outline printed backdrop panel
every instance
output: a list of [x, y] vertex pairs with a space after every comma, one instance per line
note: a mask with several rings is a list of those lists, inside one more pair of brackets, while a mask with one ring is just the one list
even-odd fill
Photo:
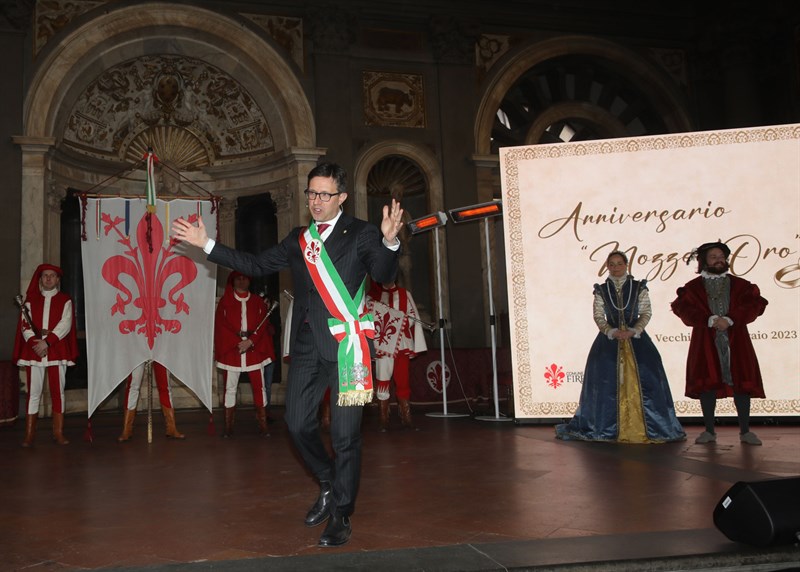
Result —
[[211, 213], [211, 201], [191, 200], [156, 201], [157, 211], [148, 219], [145, 199], [87, 199], [84, 221], [85, 239], [81, 242], [84, 277], [88, 374], [88, 413], [90, 417], [97, 407], [137, 365], [151, 359], [160, 363], [196, 394], [202, 403], [211, 410], [211, 394], [213, 350], [213, 328], [216, 287], [216, 266], [208, 262], [202, 250], [177, 242], [170, 237], [172, 221], [182, 217], [194, 222], [201, 215], [210, 236], [216, 236], [216, 212]]
[[[731, 246], [731, 272], [757, 284], [769, 304], [764, 314], [749, 326], [762, 371], [767, 399], [753, 399], [753, 416], [800, 415], [800, 178], [800, 124], [759, 128], [511, 148], [500, 150], [510, 312], [515, 414], [519, 418], [569, 418], [577, 408], [586, 357], [597, 330], [592, 317], [592, 285], [606, 280], [605, 257], [616, 248], [628, 253], [633, 277], [648, 280], [654, 315], [647, 329], [662, 356], [679, 416], [700, 416], [699, 402], [684, 397], [685, 363], [691, 331], [669, 309], [677, 288], [696, 277], [696, 261], [686, 264], [690, 251], [705, 242], [721, 240]], [[718, 416], [735, 416], [732, 399], [719, 401]]]

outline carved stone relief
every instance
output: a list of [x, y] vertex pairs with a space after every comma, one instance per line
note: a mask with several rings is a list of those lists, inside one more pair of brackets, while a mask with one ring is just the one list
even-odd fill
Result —
[[88, 85], [71, 112], [64, 134], [64, 144], [76, 152], [102, 159], [136, 162], [142, 158], [148, 147], [152, 147], [160, 159], [181, 170], [197, 170], [207, 165], [220, 165], [266, 155], [274, 150], [272, 135], [264, 114], [244, 87], [228, 74], [205, 62], [185, 57], [150, 55], [128, 61], [107, 70]]
[[430, 40], [435, 58], [442, 62], [471, 64], [474, 52], [474, 47], [479, 37], [474, 25], [466, 24], [453, 17], [445, 16], [437, 16], [430, 19]]
[[501, 35], [490, 35], [486, 34], [480, 36], [475, 46], [476, 66], [483, 75], [493, 66], [496, 61], [509, 51], [510, 47], [510, 43], [509, 36]]
[[299, 18], [282, 17], [256, 14], [242, 14], [267, 32], [274, 41], [283, 48], [284, 48], [301, 70], [304, 70], [303, 29], [303, 21]]
[[685, 51], [680, 49], [671, 49], [649, 48], [648, 50], [651, 56], [662, 65], [669, 74], [682, 89], [688, 89], [689, 82], [688, 75], [688, 64]]
[[288, 186], [284, 184], [277, 187], [267, 189], [273, 202], [275, 203], [276, 209], [276, 214], [281, 215], [290, 212], [292, 207], [293, 195]]
[[365, 125], [424, 128], [426, 123], [424, 91], [422, 75], [416, 74], [409, 74], [365, 71], [362, 75], [362, 79], [365, 120]]
[[357, 23], [358, 19], [356, 15], [340, 6], [315, 6], [308, 11], [305, 18], [309, 23], [310, 36], [316, 51], [345, 53], [355, 43]]
[[108, 2], [95, 0], [40, 0], [35, 2], [34, 25], [34, 55], [38, 54], [44, 45], [59, 31], [75, 18], [99, 5], [105, 4]]

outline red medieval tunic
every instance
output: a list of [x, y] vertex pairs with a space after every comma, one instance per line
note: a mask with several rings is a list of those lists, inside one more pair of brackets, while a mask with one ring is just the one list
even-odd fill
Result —
[[[255, 331], [267, 313], [267, 307], [262, 298], [249, 293], [242, 299], [231, 289], [227, 288], [217, 307], [215, 321], [215, 357], [218, 368], [229, 371], [247, 372], [259, 370], [275, 359], [272, 336], [274, 329], [268, 319]], [[255, 345], [249, 350], [243, 353], [239, 353], [238, 344], [245, 339], [251, 339]]]
[[758, 287], [746, 280], [729, 274], [730, 284], [730, 300], [727, 315], [733, 322], [728, 331], [730, 351], [730, 366], [733, 386], [726, 385], [722, 379], [722, 371], [715, 343], [716, 330], [708, 325], [708, 321], [712, 315], [703, 278], [698, 277], [677, 290], [677, 297], [671, 305], [673, 311], [692, 331], [686, 367], [686, 397], [699, 398], [701, 394], [714, 389], [718, 398], [729, 397], [736, 393], [758, 398], [765, 398], [759, 365], [747, 326], [763, 313], [768, 302], [761, 295]]
[[[33, 330], [21, 314], [18, 324], [13, 355], [13, 360], [17, 365], [43, 367], [60, 365], [73, 366], [78, 356], [78, 349], [74, 314], [72, 301], [69, 295], [56, 290], [53, 294], [37, 295], [29, 294], [26, 304], [29, 308], [34, 327], [48, 332], [40, 338], [36, 336]], [[32, 348], [38, 339], [45, 339], [49, 345], [46, 356], [40, 358]]]

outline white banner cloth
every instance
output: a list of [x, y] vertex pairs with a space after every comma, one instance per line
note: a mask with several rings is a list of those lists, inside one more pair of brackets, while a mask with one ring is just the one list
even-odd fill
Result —
[[169, 235], [173, 220], [181, 217], [194, 221], [201, 215], [212, 239], [216, 234], [216, 212], [211, 212], [212, 203], [207, 200], [157, 200], [157, 210], [147, 223], [145, 199], [96, 198], [87, 200], [84, 218], [85, 238], [82, 242], [88, 371], [88, 416], [140, 364], [151, 359], [160, 363], [189, 388], [208, 409], [212, 407], [211, 396], [213, 348], [213, 331], [216, 285], [216, 265], [208, 262], [202, 250], [172, 240]]

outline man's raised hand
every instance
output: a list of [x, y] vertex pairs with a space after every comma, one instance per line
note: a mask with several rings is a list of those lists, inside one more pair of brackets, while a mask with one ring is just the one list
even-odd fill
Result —
[[383, 219], [381, 225], [381, 230], [387, 243], [393, 244], [403, 224], [402, 219], [404, 210], [400, 207], [400, 203], [392, 198], [391, 207], [388, 205], [383, 206]]
[[205, 247], [208, 240], [208, 236], [202, 218], [198, 216], [198, 223], [196, 227], [181, 217], [173, 222], [172, 231], [175, 238], [201, 248]]

